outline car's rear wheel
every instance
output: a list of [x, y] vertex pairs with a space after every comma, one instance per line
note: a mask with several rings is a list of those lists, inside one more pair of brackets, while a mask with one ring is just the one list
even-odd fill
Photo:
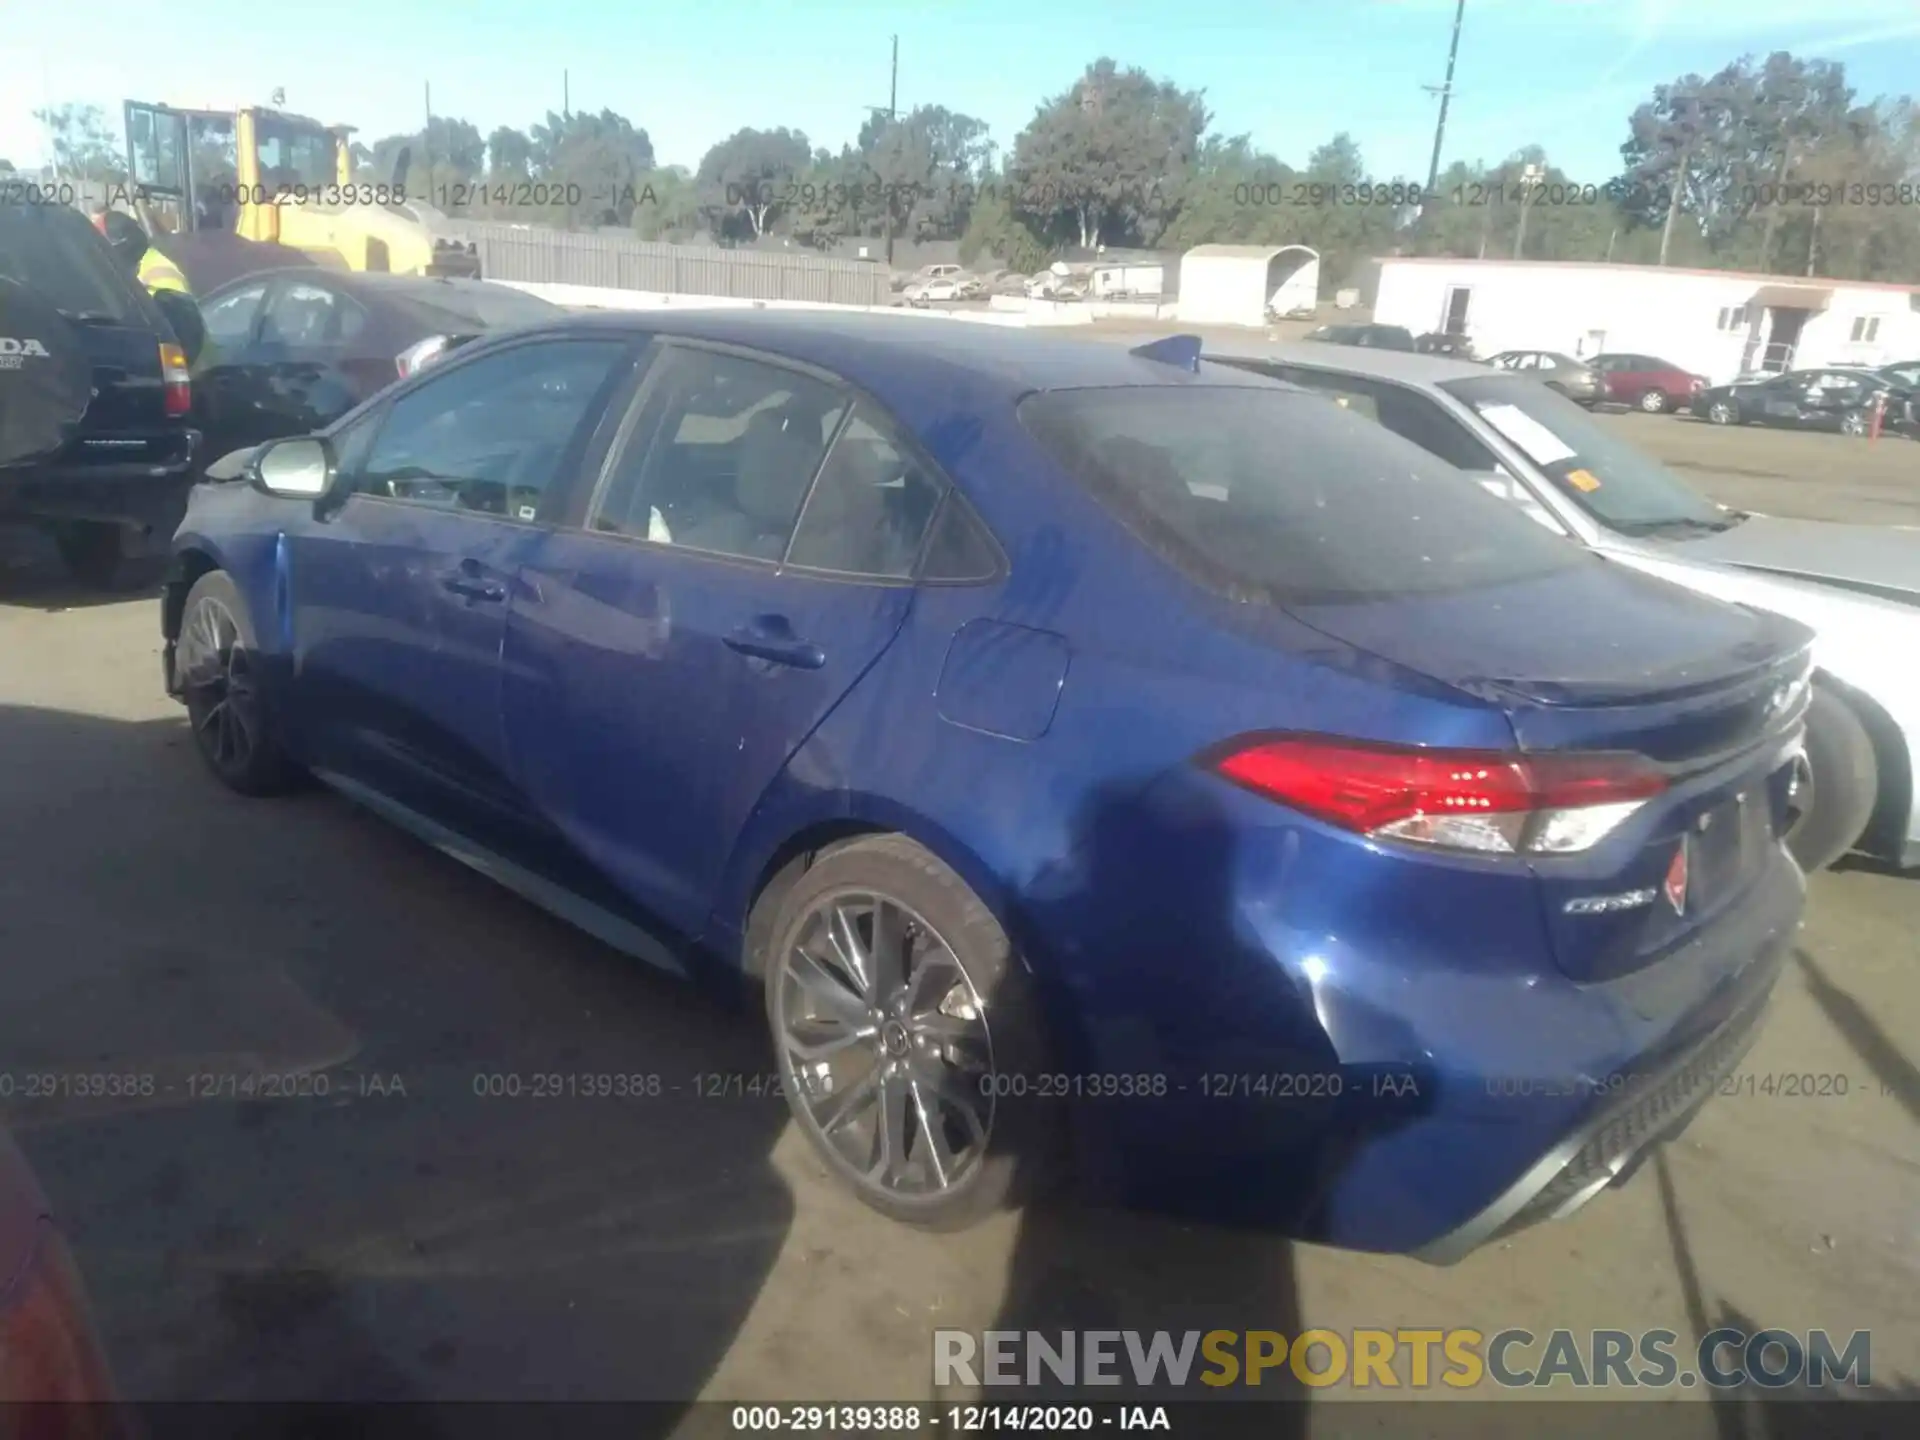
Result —
[[91, 589], [119, 593], [146, 589], [158, 583], [164, 572], [166, 558], [142, 547], [140, 532], [134, 527], [106, 521], [65, 521], [53, 527], [52, 538], [67, 574]]
[[1723, 426], [1739, 424], [1739, 411], [1733, 403], [1723, 400], [1717, 400], [1710, 403], [1707, 409], [1706, 416], [1710, 423]]
[[1870, 736], [1852, 709], [1829, 688], [1816, 683], [1807, 716], [1806, 749], [1808, 771], [1801, 817], [1787, 837], [1788, 846], [1802, 869], [1810, 873], [1830, 865], [1856, 846], [1874, 810], [1878, 788], [1877, 764]]
[[868, 1205], [894, 1219], [937, 1231], [961, 1229], [1030, 1194], [1050, 1168], [1057, 1117], [1039, 1093], [1044, 1049], [1023, 969], [997, 919], [961, 879], [923, 847], [900, 835], [866, 837], [825, 852], [780, 896], [765, 966], [766, 1010], [792, 1114], [827, 1167]]
[[1644, 412], [1652, 414], [1662, 414], [1669, 406], [1664, 392], [1657, 390], [1648, 390], [1641, 395], [1637, 402], [1638, 408]]
[[256, 633], [242, 597], [226, 572], [212, 571], [195, 582], [185, 601], [172, 665], [189, 715], [195, 748], [214, 775], [235, 792], [251, 796], [271, 795], [293, 788], [300, 774], [282, 746], [279, 727], [263, 684]]
[[1870, 429], [1870, 418], [1868, 412], [1861, 410], [1851, 410], [1843, 416], [1840, 423], [1841, 434], [1851, 437], [1864, 437]]

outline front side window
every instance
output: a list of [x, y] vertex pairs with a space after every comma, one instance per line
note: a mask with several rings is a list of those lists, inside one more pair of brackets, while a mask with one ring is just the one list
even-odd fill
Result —
[[621, 340], [553, 340], [511, 347], [457, 366], [394, 400], [354, 488], [362, 494], [531, 521], [538, 517], [541, 500], [554, 481], [575, 436], [629, 346]]
[[1498, 459], [1490, 449], [1432, 400], [1399, 385], [1298, 367], [1288, 367], [1275, 372], [1281, 379], [1336, 396], [1350, 409], [1355, 409], [1457, 469], [1491, 473], [1500, 469]]
[[843, 391], [810, 375], [731, 354], [673, 346], [655, 362], [637, 419], [614, 462], [588, 522], [593, 530], [718, 554], [777, 562], [785, 555], [799, 511], [849, 403]]
[[260, 182], [270, 197], [283, 192], [297, 194], [325, 189], [338, 183], [334, 135], [324, 130], [293, 124], [264, 115], [255, 116], [256, 148]]
[[1213, 592], [1229, 599], [1281, 604], [1351, 602], [1403, 595], [1454, 592], [1538, 577], [1590, 560], [1455, 469], [1381, 427], [1316, 396], [1278, 388], [1221, 386], [1088, 389], [1040, 394], [1021, 403], [1019, 418], [1045, 451], [1160, 556]]

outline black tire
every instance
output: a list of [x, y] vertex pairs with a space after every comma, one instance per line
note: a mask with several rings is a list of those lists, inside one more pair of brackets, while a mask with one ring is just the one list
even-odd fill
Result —
[[1840, 433], [1851, 438], [1865, 437], [1871, 430], [1871, 412], [1857, 409], [1848, 412], [1842, 417], [1839, 428]]
[[140, 550], [137, 532], [130, 527], [104, 521], [68, 521], [55, 526], [51, 535], [68, 575], [89, 588], [110, 593], [128, 593], [154, 587], [163, 576], [167, 558]]
[[1636, 407], [1644, 413], [1653, 414], [1663, 414], [1669, 407], [1667, 398], [1663, 392], [1656, 389], [1643, 392], [1635, 401]]
[[195, 749], [214, 776], [237, 794], [268, 797], [297, 787], [303, 773], [284, 750], [280, 729], [258, 671], [256, 633], [244, 601], [227, 573], [215, 570], [204, 575], [192, 586], [184, 603], [174, 662], [188, 713]]
[[[1063, 1123], [1054, 1106], [1024, 1091], [1023, 1081], [1048, 1073], [1038, 1010], [1025, 972], [998, 920], [957, 874], [923, 847], [902, 835], [890, 834], [859, 838], [822, 853], [797, 880], [778, 894], [765, 960], [766, 1015], [793, 1118], [829, 1171], [873, 1209], [899, 1222], [934, 1231], [959, 1231], [1037, 1194], [1056, 1174]], [[959, 1181], [936, 1195], [910, 1194], [874, 1182], [834, 1145], [809, 1109], [804, 1082], [787, 1041], [787, 997], [799, 986], [787, 968], [806, 931], [824, 904], [883, 896], [926, 926], [959, 964], [978, 999], [983, 1031], [990, 1037], [987, 1068], [973, 1089], [988, 1100], [984, 1139], [970, 1167]], [[925, 1128], [908, 1119], [913, 1136], [925, 1136]], [[886, 1063], [876, 1041], [876, 1069]]]
[[1806, 751], [1811, 777], [1811, 806], [1788, 836], [1788, 847], [1803, 870], [1810, 873], [1826, 868], [1856, 846], [1875, 808], [1878, 786], [1877, 766], [1871, 739], [1853, 710], [1829, 687], [1815, 683], [1807, 720]]
[[1737, 404], [1731, 401], [1713, 401], [1707, 407], [1706, 417], [1710, 423], [1722, 426], [1733, 426], [1743, 423]]

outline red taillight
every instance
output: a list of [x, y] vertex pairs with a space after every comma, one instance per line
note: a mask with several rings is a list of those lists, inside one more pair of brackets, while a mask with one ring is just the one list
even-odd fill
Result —
[[0, 1313], [0, 1438], [30, 1440], [34, 1437], [102, 1437], [122, 1433], [113, 1407], [114, 1393], [106, 1362], [92, 1330], [82, 1287], [64, 1242], [50, 1223], [42, 1220], [34, 1256]]
[[1232, 746], [1211, 761], [1215, 771], [1245, 788], [1327, 822], [1367, 835], [1450, 848], [1508, 852], [1563, 853], [1587, 849], [1666, 787], [1664, 776], [1638, 756], [1606, 754], [1531, 755], [1514, 752], [1447, 750], [1377, 745], [1307, 737], [1278, 737]]
[[162, 343], [159, 347], [164, 393], [165, 413], [170, 417], [186, 416], [191, 410], [191, 390], [189, 365], [184, 352], [177, 344]]

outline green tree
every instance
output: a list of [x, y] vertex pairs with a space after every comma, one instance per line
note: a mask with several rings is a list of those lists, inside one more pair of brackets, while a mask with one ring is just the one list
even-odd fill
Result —
[[1037, 233], [1089, 248], [1105, 243], [1153, 243], [1174, 219], [1209, 122], [1201, 91], [1183, 91], [1171, 81], [1157, 81], [1139, 68], [1121, 70], [1113, 59], [1101, 58], [1066, 91], [1046, 101], [1016, 139], [1007, 169], [1016, 208], [1026, 214]]
[[110, 183], [127, 181], [123, 146], [118, 132], [98, 106], [70, 103], [34, 110], [33, 115], [48, 133], [55, 172], [61, 176]]
[[657, 168], [653, 147], [647, 132], [608, 108], [596, 114], [575, 111], [564, 116], [551, 111], [529, 131], [531, 179], [562, 188], [564, 199], [541, 207], [529, 219], [574, 227], [592, 225], [632, 226], [640, 178]]
[[632, 221], [635, 234], [641, 239], [650, 241], [683, 242], [699, 236], [707, 227], [698, 189], [691, 173], [684, 167], [674, 166], [648, 172], [639, 177]]
[[793, 197], [797, 176], [811, 165], [813, 155], [805, 135], [790, 129], [764, 130], [743, 127], [709, 149], [695, 174], [705, 204], [716, 218], [716, 231], [729, 238], [758, 238], [766, 234]]

